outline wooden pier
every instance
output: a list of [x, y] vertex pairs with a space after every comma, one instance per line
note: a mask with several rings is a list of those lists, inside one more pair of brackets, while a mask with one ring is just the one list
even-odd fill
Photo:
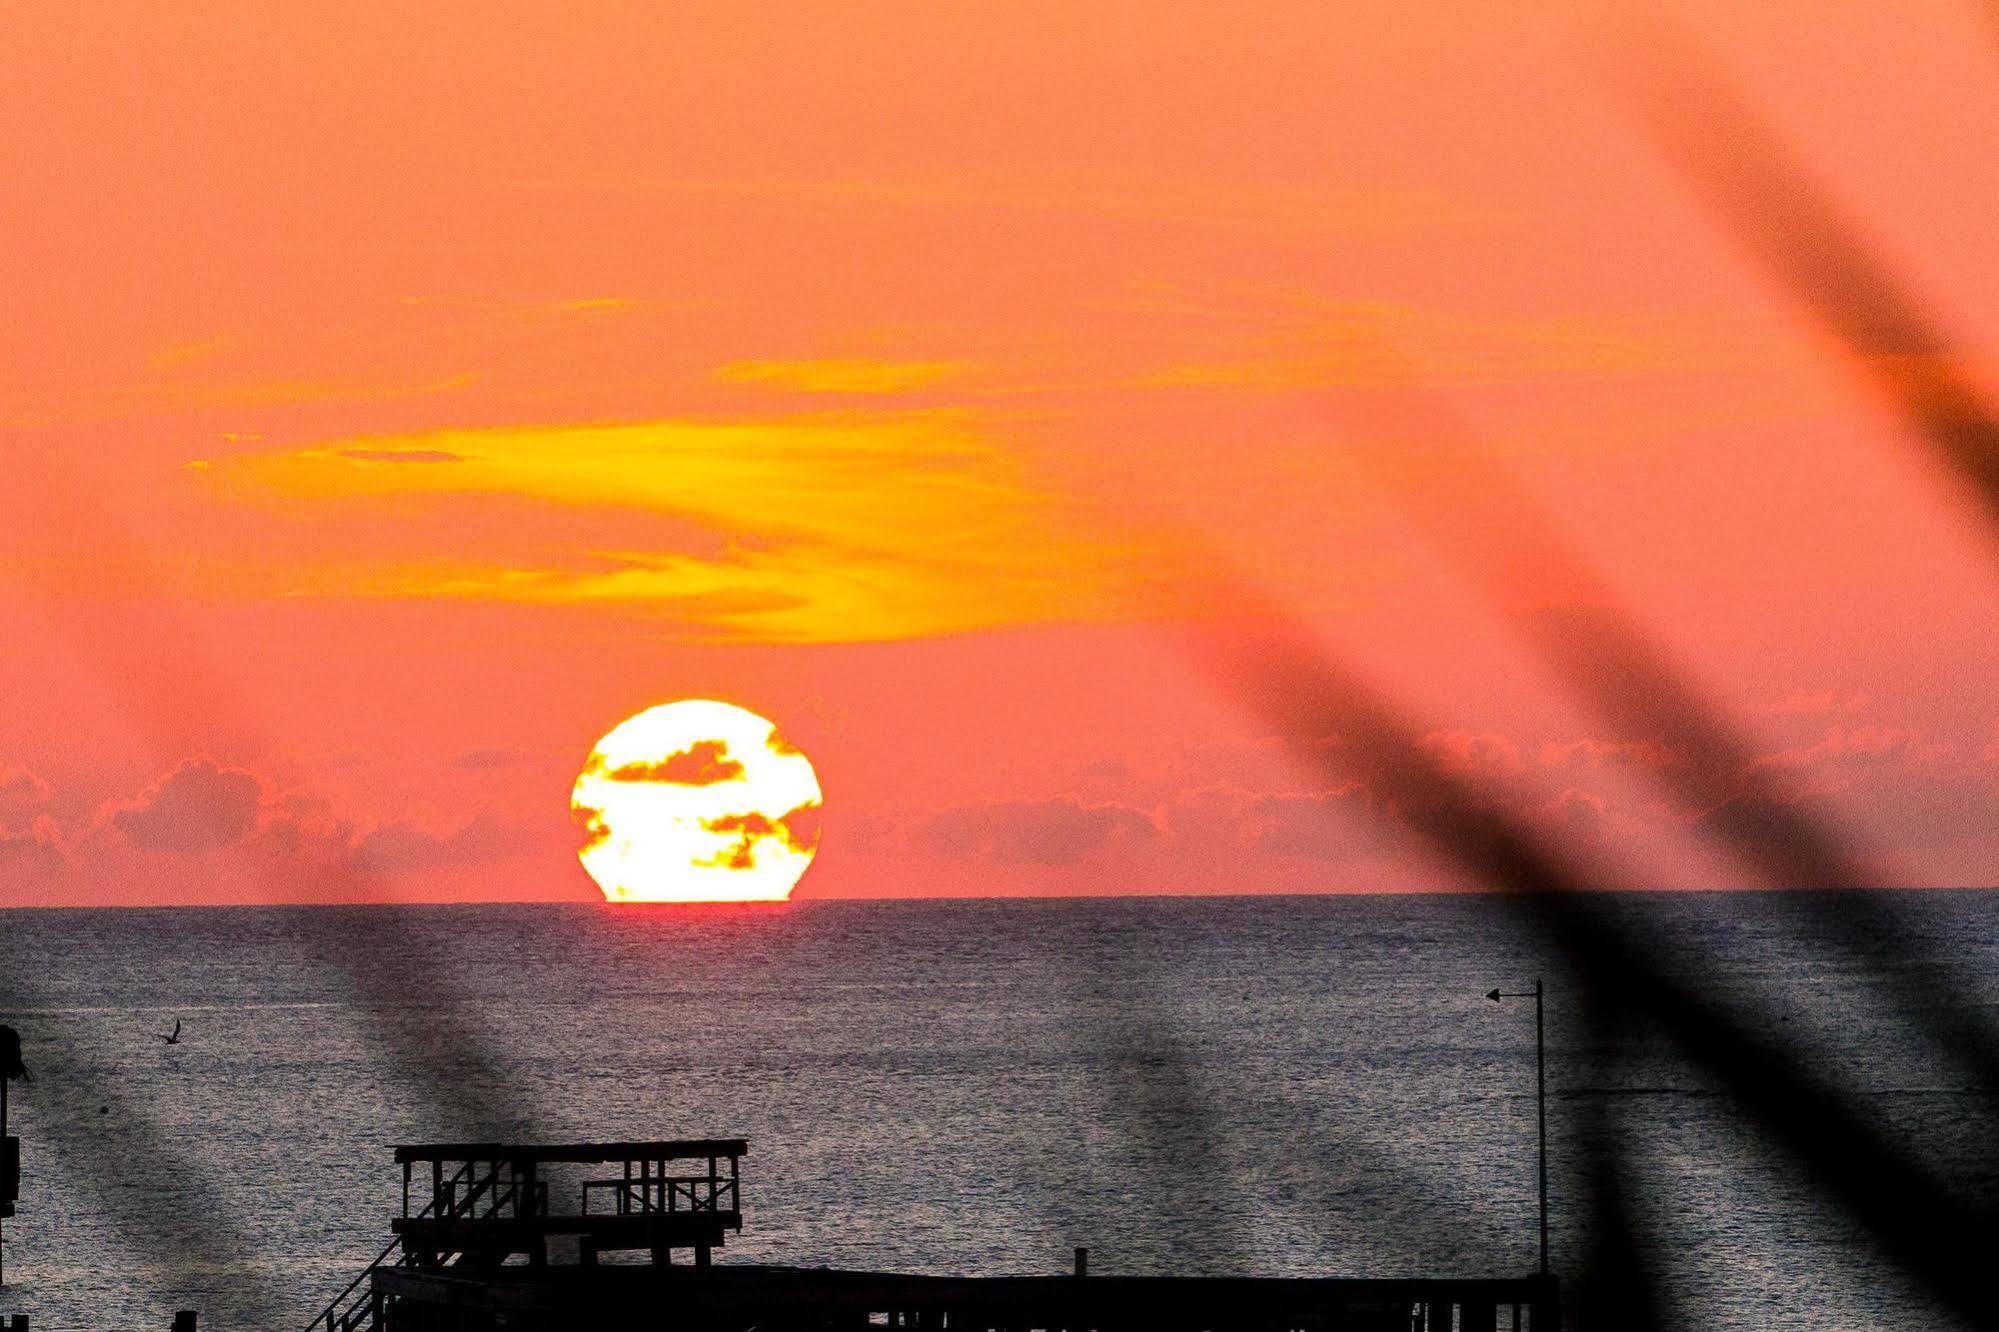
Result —
[[[1555, 1332], [1559, 1327], [1558, 1285], [1549, 1275], [1496, 1279], [1225, 1278], [1091, 1275], [1082, 1249], [1070, 1275], [952, 1277], [713, 1262], [728, 1232], [741, 1230], [740, 1167], [747, 1141], [723, 1139], [527, 1146], [486, 1143], [396, 1147], [403, 1174], [403, 1208], [389, 1246], [307, 1329], [314, 1332], [561, 1332], [589, 1328], [710, 1332], [1186, 1332]], [[639, 1255], [638, 1261], [599, 1262], [616, 1250]]]
[[911, 1332], [1410, 1332], [1546, 1332], [1559, 1326], [1554, 1278], [1381, 1280], [1326, 1278], [1055, 1276], [954, 1277], [741, 1265], [664, 1274], [647, 1267], [551, 1268], [537, 1274], [515, 1268], [481, 1277], [390, 1267], [375, 1276], [390, 1332], [460, 1332], [465, 1329], [701, 1329], [707, 1332], [866, 1332], [902, 1328]]

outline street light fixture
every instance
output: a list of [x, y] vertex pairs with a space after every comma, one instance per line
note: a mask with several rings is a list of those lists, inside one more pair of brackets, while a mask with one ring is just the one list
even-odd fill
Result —
[[1539, 1241], [1539, 1273], [1545, 1276], [1548, 1272], [1548, 1196], [1545, 1080], [1544, 989], [1542, 980], [1537, 977], [1532, 991], [1504, 992], [1497, 988], [1487, 991], [1486, 998], [1496, 1003], [1509, 998], [1533, 998], [1535, 1007], [1538, 1143]]

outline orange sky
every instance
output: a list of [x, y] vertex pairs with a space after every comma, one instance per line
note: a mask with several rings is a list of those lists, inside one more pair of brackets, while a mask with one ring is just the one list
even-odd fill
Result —
[[[1765, 770], [1864, 837], [1884, 883], [1991, 883], [1999, 860], [1999, 567], [1976, 522], [1878, 399], [1660, 158], [1617, 86], [1611, 6], [1319, 1], [1294, 5], [708, 6], [13, 6], [0, 21], [0, 235], [10, 316], [0, 328], [0, 904], [594, 897], [576, 861], [566, 793], [594, 739], [633, 710], [678, 696], [721, 696], [767, 713], [813, 758], [828, 796], [823, 847], [800, 896], [1399, 889], [1460, 882], [1410, 849], [1373, 791], [1295, 766], [1230, 688], [1195, 669], [1174, 622], [1217, 612], [1199, 562], [1232, 568], [1407, 704], [1439, 759], [1476, 773], [1528, 818], [1615, 846], [1648, 885], [1753, 882], [1702, 842], [1702, 818], [1646, 781], [1675, 738], [1620, 732], [1573, 701], [1508, 625], [1562, 601], [1561, 588], [1468, 582], [1406, 513], [1476, 514], [1462, 469], [1397, 407], [1420, 378], [1561, 522], [1616, 595], [1740, 720]], [[1783, 3], [1673, 10], [1985, 371], [1999, 338], [1991, 200], [1999, 196], [1999, 32], [1970, 4]], [[1466, 517], [1470, 549], [1507, 536]]]

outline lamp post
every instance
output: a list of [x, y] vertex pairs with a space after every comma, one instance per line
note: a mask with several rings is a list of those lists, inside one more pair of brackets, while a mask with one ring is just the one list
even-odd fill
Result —
[[1544, 1017], [1544, 989], [1542, 980], [1537, 977], [1532, 991], [1504, 992], [1497, 988], [1487, 992], [1486, 999], [1496, 1003], [1509, 998], [1533, 998], [1535, 1005], [1536, 1059], [1536, 1091], [1538, 1126], [1539, 1266], [1539, 1273], [1545, 1276], [1548, 1272], [1548, 1205]]

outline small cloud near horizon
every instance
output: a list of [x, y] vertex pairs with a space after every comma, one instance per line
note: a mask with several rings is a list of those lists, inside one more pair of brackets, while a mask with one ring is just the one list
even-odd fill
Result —
[[25, 767], [0, 764], [0, 831], [6, 830], [18, 821], [31, 818], [45, 809], [50, 801], [52, 793], [48, 783], [35, 772]]
[[[530, 848], [524, 833], [515, 824], [484, 811], [452, 829], [439, 832], [410, 820], [385, 820], [362, 832], [352, 819], [337, 817], [332, 800], [306, 788], [275, 792], [254, 773], [201, 756], [187, 760], [133, 798], [106, 805], [102, 823], [138, 851], [184, 858], [237, 848], [254, 863], [296, 861], [346, 873], [392, 874], [453, 868], [510, 857]], [[87, 838], [74, 849], [85, 857], [110, 852], [110, 844]], [[43, 815], [43, 827], [30, 830], [44, 841], [56, 840], [60, 831]], [[0, 795], [12, 789], [12, 783], [0, 783]]]
[[960, 860], [986, 856], [1003, 863], [1071, 867], [1115, 843], [1155, 840], [1162, 832], [1149, 814], [1119, 804], [1087, 804], [1066, 796], [1036, 801], [1009, 801], [959, 807], [936, 814], [913, 832], [917, 843], [942, 858]]
[[240, 769], [226, 768], [206, 756], [188, 760], [132, 800], [111, 806], [107, 821], [122, 832], [131, 844], [142, 849], [193, 852], [216, 849], [237, 842], [255, 826], [263, 798], [262, 785], [254, 775]]
[[506, 859], [528, 848], [528, 842], [517, 828], [483, 812], [449, 833], [436, 833], [406, 820], [382, 823], [352, 843], [351, 856], [360, 871], [388, 875], [453, 868]]

